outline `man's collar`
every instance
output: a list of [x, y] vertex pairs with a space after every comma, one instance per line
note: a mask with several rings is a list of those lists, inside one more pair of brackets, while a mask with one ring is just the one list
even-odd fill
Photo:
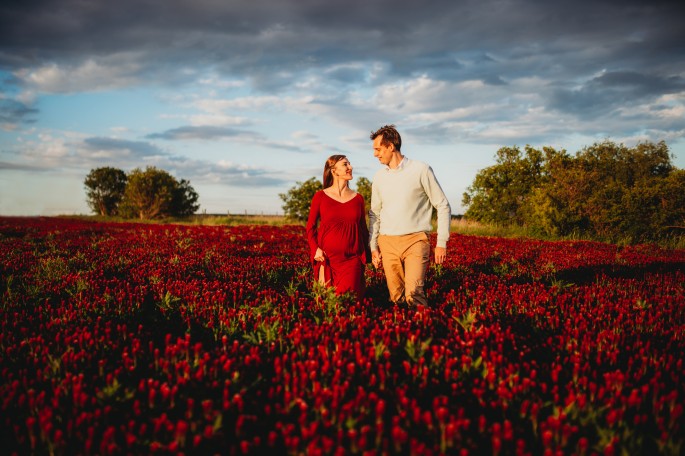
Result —
[[[403, 168], [406, 164], [408, 160], [406, 156], [403, 156], [403, 158], [396, 168], [393, 169], [398, 171], [403, 169]], [[390, 170], [393, 168], [391, 168], [387, 165], [385, 165], [386, 170]]]

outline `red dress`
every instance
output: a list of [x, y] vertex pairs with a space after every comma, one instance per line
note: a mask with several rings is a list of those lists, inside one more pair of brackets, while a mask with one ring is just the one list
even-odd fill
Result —
[[[317, 191], [312, 199], [306, 230], [310, 251], [310, 256], [313, 266], [315, 279], [319, 278], [319, 268], [323, 266], [327, 279], [335, 288], [337, 294], [353, 291], [360, 300], [363, 296], [365, 291], [365, 281], [364, 276], [365, 264], [370, 261], [369, 236], [365, 215], [365, 205], [363, 197], [358, 193], [349, 201], [342, 203], [326, 195], [324, 191]], [[326, 261], [318, 262], [313, 259], [318, 246], [325, 252]]]

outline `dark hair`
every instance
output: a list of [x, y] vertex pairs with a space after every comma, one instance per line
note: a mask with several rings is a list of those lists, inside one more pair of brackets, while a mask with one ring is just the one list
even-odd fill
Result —
[[340, 161], [348, 157], [344, 156], [346, 155], [337, 154], [329, 157], [326, 162], [324, 166], [323, 177], [323, 189], [327, 188], [333, 185], [333, 181], [332, 168]]
[[394, 145], [395, 149], [399, 152], [401, 151], [401, 146], [402, 142], [401, 137], [395, 126], [396, 125], [386, 125], [382, 127], [376, 131], [371, 133], [370, 138], [371, 140], [375, 140], [376, 137], [381, 136], [382, 138], [382, 144], [386, 145], [390, 143]]

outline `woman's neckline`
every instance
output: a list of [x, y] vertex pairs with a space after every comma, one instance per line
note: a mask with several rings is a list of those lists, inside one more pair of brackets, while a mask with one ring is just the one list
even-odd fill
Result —
[[342, 204], [345, 204], [351, 201], [356, 197], [358, 193], [354, 191], [354, 195], [350, 198], [347, 200], [343, 201], [333, 197], [334, 196], [329, 195], [325, 190], [322, 190], [322, 191], [326, 196], [332, 200]]

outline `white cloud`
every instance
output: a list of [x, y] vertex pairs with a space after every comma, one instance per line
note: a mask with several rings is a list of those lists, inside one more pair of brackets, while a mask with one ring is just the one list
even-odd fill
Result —
[[67, 93], [102, 90], [129, 86], [139, 82], [135, 74], [140, 70], [140, 66], [134, 60], [122, 55], [117, 55], [97, 60], [93, 58], [86, 59], [77, 65], [51, 63], [47, 63], [35, 68], [25, 68], [16, 70], [14, 74], [28, 89], [22, 97], [29, 98], [35, 97], [35, 92], [50, 93]]

